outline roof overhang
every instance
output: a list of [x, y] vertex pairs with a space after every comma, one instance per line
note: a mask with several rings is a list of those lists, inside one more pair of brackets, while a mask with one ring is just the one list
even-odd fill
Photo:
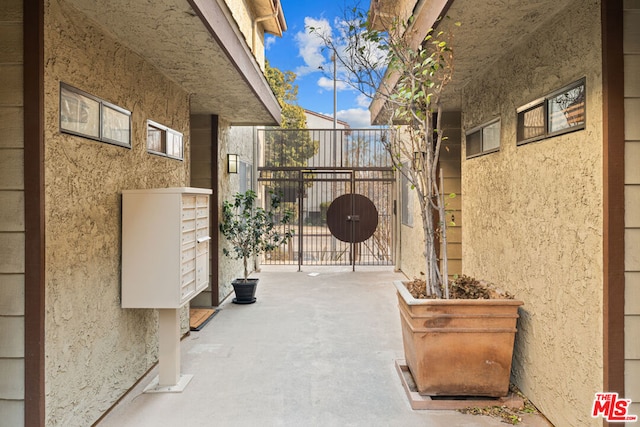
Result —
[[[442, 98], [444, 110], [460, 110], [462, 89], [478, 74], [490, 71], [490, 66], [504, 54], [510, 51], [571, 3], [574, 0], [503, 0], [499, 2], [488, 0], [418, 0], [412, 13], [416, 18], [406, 33], [411, 41], [411, 45], [417, 47], [431, 28], [440, 28], [460, 21], [461, 26], [452, 29], [453, 39], [449, 41], [454, 53], [454, 72], [452, 81], [446, 87]], [[372, 123], [379, 124], [385, 121], [384, 104], [381, 98], [376, 98], [370, 106]], [[386, 76], [388, 86], [393, 87], [399, 78], [389, 72]], [[372, 0], [381, 3], [393, 4], [395, 0]], [[444, 16], [452, 19], [439, 19]]]
[[271, 34], [276, 35], [281, 37], [287, 28], [286, 22], [280, 1], [281, 0], [253, 0], [255, 12], [256, 12], [256, 20], [262, 21], [265, 31]]
[[191, 94], [191, 114], [215, 114], [235, 125], [279, 125], [281, 118], [281, 109], [259, 66], [226, 5], [223, 0], [112, 0], [106, 1], [84, 0], [64, 0], [85, 15], [104, 31], [154, 65], [159, 71]]

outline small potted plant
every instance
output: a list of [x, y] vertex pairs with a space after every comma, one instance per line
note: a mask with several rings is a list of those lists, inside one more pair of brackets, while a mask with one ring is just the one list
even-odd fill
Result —
[[288, 225], [293, 217], [292, 211], [286, 209], [280, 214], [281, 198], [274, 193], [270, 193], [269, 209], [264, 209], [256, 205], [256, 192], [249, 190], [243, 193], [235, 194], [232, 201], [223, 201], [222, 218], [220, 229], [222, 235], [230, 242], [231, 248], [223, 248], [223, 253], [233, 259], [243, 259], [244, 277], [232, 281], [236, 297], [232, 302], [240, 304], [249, 304], [256, 301], [255, 295], [258, 279], [254, 278], [250, 279], [248, 263], [249, 258], [273, 250], [289, 241], [294, 233], [287, 227], [283, 231], [279, 225]]

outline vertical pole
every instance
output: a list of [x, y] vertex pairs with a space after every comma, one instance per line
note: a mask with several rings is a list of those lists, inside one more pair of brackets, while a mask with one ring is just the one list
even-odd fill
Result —
[[333, 166], [337, 168], [337, 64], [335, 52], [332, 55], [331, 59], [333, 62]]
[[159, 381], [158, 383], [159, 387], [173, 386], [179, 383], [180, 377], [180, 347], [179, 324], [179, 315], [177, 309], [159, 309]]
[[[337, 75], [336, 56], [334, 51], [331, 58], [333, 62], [333, 127], [332, 150], [332, 166], [337, 169], [337, 83]], [[337, 246], [335, 237], [330, 236], [331, 242], [331, 253], [335, 260], [336, 257]], [[332, 181], [332, 201], [337, 198], [337, 181]]]
[[[354, 229], [355, 225], [355, 221], [352, 220], [350, 226], [350, 242], [352, 258], [352, 271], [355, 272], [356, 254], [356, 247], [354, 241], [354, 237], [355, 231]], [[355, 201], [355, 171], [351, 171], [351, 207], [350, 209], [352, 217], [354, 215], [355, 207], [354, 203]]]
[[298, 185], [298, 231], [299, 229], [298, 237], [298, 272], [300, 272], [303, 261], [303, 211], [304, 189], [303, 172], [299, 170]]

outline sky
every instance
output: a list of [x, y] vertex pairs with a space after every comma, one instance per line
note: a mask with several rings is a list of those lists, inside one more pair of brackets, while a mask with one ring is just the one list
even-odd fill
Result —
[[[292, 71], [297, 74], [296, 83], [299, 88], [297, 104], [306, 109], [333, 117], [333, 68], [330, 51], [323, 49], [324, 45], [316, 34], [311, 34], [304, 29], [309, 26], [323, 29], [335, 34], [337, 21], [344, 15], [345, 0], [281, 0], [287, 27], [282, 38], [267, 34], [265, 38], [265, 55], [271, 66], [283, 71]], [[347, 122], [353, 128], [363, 128], [370, 127], [368, 106], [370, 100], [348, 86], [343, 82], [337, 81], [337, 118]]]

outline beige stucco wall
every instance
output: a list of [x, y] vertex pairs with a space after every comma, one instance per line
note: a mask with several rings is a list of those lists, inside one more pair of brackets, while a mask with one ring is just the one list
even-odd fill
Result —
[[[189, 108], [188, 95], [136, 55], [91, 25], [90, 21], [58, 0], [45, 1], [45, 189], [46, 223], [46, 425], [90, 425], [150, 368], [157, 358], [156, 310], [120, 309], [120, 276], [121, 190], [189, 185]], [[62, 81], [132, 111], [132, 149], [125, 148], [59, 133], [59, 86]], [[185, 162], [148, 154], [146, 150], [146, 119], [152, 119], [184, 133]]]
[[2, 80], [0, 91], [0, 378], [0, 424], [18, 427], [24, 425], [24, 340], [25, 334], [24, 311], [24, 274], [25, 270], [24, 239], [25, 224], [24, 211], [24, 178], [23, 174], [24, 152], [24, 131], [22, 82], [23, 64], [23, 46], [22, 39], [23, 27], [22, 0], [8, 0], [0, 4], [0, 38], [2, 46], [0, 50], [0, 73]]
[[640, 416], [640, 339], [640, 270], [640, 170], [637, 166], [640, 162], [640, 124], [638, 120], [640, 113], [640, 37], [640, 4], [626, 1], [624, 14], [625, 92], [625, 239], [625, 397], [633, 401], [629, 413]]
[[[595, 393], [603, 388], [602, 287], [603, 254], [602, 243], [602, 106], [600, 1], [589, 0], [575, 2], [512, 51], [508, 52], [467, 87], [463, 96], [463, 125], [467, 130], [496, 117], [501, 117], [501, 152], [463, 161], [462, 167], [465, 221], [463, 232], [463, 271], [503, 286], [524, 301], [517, 338], [513, 371], [515, 382], [556, 425], [601, 425], [601, 421], [589, 417]], [[587, 91], [587, 122], [584, 130], [516, 147], [516, 108], [585, 76]]]

